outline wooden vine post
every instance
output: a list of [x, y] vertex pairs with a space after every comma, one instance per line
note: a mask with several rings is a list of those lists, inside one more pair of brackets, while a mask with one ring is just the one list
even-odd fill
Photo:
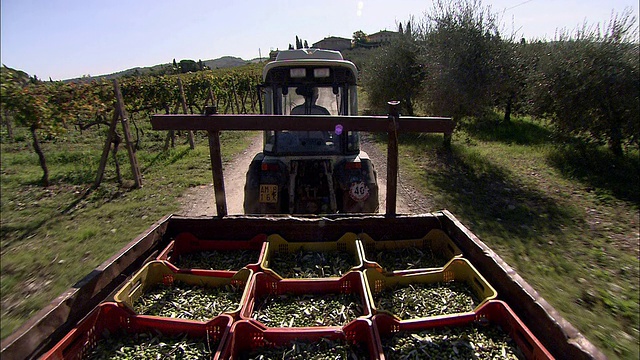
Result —
[[399, 114], [398, 109], [399, 101], [389, 101], [389, 124], [388, 135], [387, 158], [387, 188], [386, 215], [389, 216], [396, 216], [397, 187], [398, 167], [398, 124]]
[[[235, 85], [233, 78], [231, 78], [232, 91], [236, 108], [236, 114], [241, 114], [240, 106], [239, 105], [238, 98]], [[232, 108], [233, 110], [233, 105]]]
[[[180, 92], [182, 109], [184, 114], [187, 114], [187, 106], [186, 99], [181, 78], [178, 78], [178, 84]], [[194, 134], [192, 130], [188, 130], [188, 138], [191, 150], [195, 149]]]
[[[209, 92], [209, 98], [207, 100], [211, 99], [211, 106], [215, 107], [217, 109], [217, 102], [216, 102], [213, 90], [212, 90], [210, 86], [208, 90]], [[215, 111], [217, 112], [217, 110]]]
[[116, 126], [119, 118], [122, 125], [124, 135], [125, 143], [127, 149], [132, 170], [135, 187], [138, 188], [142, 187], [142, 178], [138, 164], [131, 136], [127, 115], [125, 108], [123, 99], [118, 82], [115, 78], [113, 81], [114, 91], [116, 101], [113, 118], [110, 124], [109, 130], [103, 151], [94, 187], [98, 187], [103, 179], [106, 164], [111, 147], [111, 144], [116, 136]]

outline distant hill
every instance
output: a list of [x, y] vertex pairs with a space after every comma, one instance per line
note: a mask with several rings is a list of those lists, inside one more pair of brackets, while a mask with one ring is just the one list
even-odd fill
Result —
[[244, 60], [240, 58], [236, 57], [229, 56], [225, 56], [220, 58], [212, 60], [203, 61], [204, 65], [212, 69], [221, 68], [225, 68], [241, 66], [250, 63], [250, 61]]
[[[103, 79], [108, 80], [124, 76], [135, 75], [144, 75], [156, 73], [161, 73], [172, 68], [172, 63], [168, 63], [164, 64], [161, 64], [148, 67], [137, 67], [109, 74], [77, 78], [64, 80], [66, 82], [79, 82]], [[226, 56], [216, 59], [202, 61], [204, 65], [212, 69], [237, 67], [250, 63], [253, 61], [244, 60], [237, 57]]]
[[11, 68], [3, 64], [0, 69], [0, 72], [2, 72], [2, 79], [5, 79], [5, 71], [7, 75], [9, 74], [13, 76], [14, 81], [18, 82], [19, 84], [24, 85], [28, 83], [31, 79], [29, 75], [25, 72], [24, 71]]

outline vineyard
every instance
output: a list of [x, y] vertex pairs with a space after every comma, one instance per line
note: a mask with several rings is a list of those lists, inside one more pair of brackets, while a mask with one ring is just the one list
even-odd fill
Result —
[[[2, 220], [0, 228], [2, 315], [2, 338], [6, 337], [28, 318], [105, 260], [145, 228], [166, 214], [179, 210], [177, 198], [185, 189], [212, 182], [206, 132], [194, 133], [195, 149], [189, 145], [188, 133], [152, 131], [149, 118], [153, 113], [199, 113], [205, 106], [216, 105], [219, 113], [251, 113], [259, 110], [256, 86], [260, 79], [261, 63], [244, 67], [175, 75], [119, 78], [117, 87], [121, 90], [126, 118], [131, 126], [131, 146], [136, 154], [143, 186], [135, 191], [126, 151], [117, 151], [118, 145], [125, 146], [122, 128], [118, 122], [109, 152], [102, 183], [96, 187], [95, 183], [108, 139], [109, 125], [118, 113], [114, 85], [111, 81], [67, 83], [35, 82], [7, 68], [2, 68], [1, 186], [2, 190], [1, 206]], [[221, 132], [222, 154], [225, 161], [246, 147], [255, 134], [244, 132]]]
[[[139, 149], [142, 136], [140, 122], [148, 120], [155, 113], [175, 114], [182, 113], [202, 113], [207, 105], [215, 106], [220, 113], [257, 113], [259, 105], [257, 87], [260, 81], [261, 64], [252, 64], [240, 68], [205, 71], [176, 75], [126, 77], [112, 83], [107, 81], [51, 82], [36, 81], [6, 67], [2, 67], [2, 103], [3, 123], [6, 127], [8, 139], [12, 139], [15, 126], [29, 128], [33, 142], [33, 148], [38, 157], [43, 170], [42, 185], [50, 185], [46, 154], [42, 151], [41, 138], [59, 140], [70, 131], [86, 131], [94, 126], [109, 125], [119, 116], [132, 124], [135, 129], [135, 140], [124, 144]], [[108, 135], [108, 141], [113, 143], [118, 180], [122, 182], [117, 159], [118, 145], [123, 141], [119, 134], [113, 132]], [[164, 150], [175, 146], [176, 134], [169, 132], [165, 140]], [[128, 129], [124, 129], [125, 140], [129, 140]], [[193, 149], [193, 134], [189, 133], [189, 140]], [[121, 93], [121, 97], [117, 103], [116, 93]], [[121, 104], [123, 108], [119, 110], [117, 104]]]

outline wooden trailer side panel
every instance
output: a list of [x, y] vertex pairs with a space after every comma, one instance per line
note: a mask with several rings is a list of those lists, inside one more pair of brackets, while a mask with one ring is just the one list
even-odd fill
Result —
[[442, 215], [442, 223], [445, 231], [463, 252], [463, 256], [470, 260], [477, 269], [492, 285], [497, 290], [498, 298], [506, 302], [544, 346], [558, 359], [606, 359], [606, 356], [589, 341], [574, 327], [566, 320], [519, 275], [492, 250], [462, 224], [449, 212], [449, 211], [443, 210]]
[[40, 311], [11, 335], [2, 341], [2, 349], [1, 356], [2, 360], [32, 359], [37, 358], [56, 343], [100, 303], [106, 300], [126, 279], [129, 275], [138, 270], [147, 259], [153, 255], [161, 245], [171, 214], [161, 219], [132, 241], [119, 252], [103, 263]]

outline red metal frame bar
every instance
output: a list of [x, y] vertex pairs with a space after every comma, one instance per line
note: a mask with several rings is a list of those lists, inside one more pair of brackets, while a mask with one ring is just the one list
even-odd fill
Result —
[[[216, 114], [211, 115], [167, 114], [152, 115], [151, 123], [154, 130], [205, 130], [210, 131], [235, 130], [318, 130], [333, 131], [338, 124], [342, 125], [345, 131], [389, 132], [389, 116], [337, 116], [315, 115], [238, 115]], [[438, 117], [398, 117], [396, 126], [398, 132], [424, 132], [449, 134], [453, 132], [454, 125], [450, 118]]]
[[204, 130], [208, 131], [216, 206], [218, 216], [222, 217], [227, 216], [226, 198], [222, 173], [222, 164], [220, 156], [219, 130], [310, 130], [331, 131], [335, 130], [337, 125], [341, 125], [345, 131], [388, 132], [387, 163], [387, 188], [386, 211], [387, 216], [396, 216], [396, 203], [398, 164], [398, 147], [397, 138], [399, 132], [418, 132], [452, 134], [454, 127], [454, 123], [450, 118], [438, 117], [400, 117], [398, 110], [398, 102], [390, 102], [389, 116], [337, 116], [315, 115], [294, 116], [290, 115], [224, 115], [220, 114], [202, 115], [163, 115], [159, 114], [152, 117], [151, 123], [154, 130]]

